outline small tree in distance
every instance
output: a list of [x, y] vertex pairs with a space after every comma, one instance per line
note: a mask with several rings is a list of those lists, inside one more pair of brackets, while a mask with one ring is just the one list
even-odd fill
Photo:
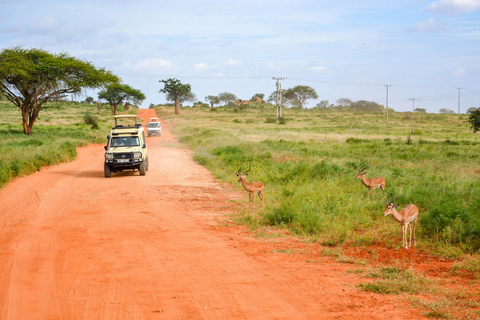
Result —
[[318, 99], [318, 95], [314, 89], [308, 86], [304, 86], [298, 85], [293, 88], [287, 89], [283, 95], [283, 96], [288, 103], [303, 110], [304, 103], [308, 100], [313, 99]]
[[191, 84], [182, 84], [178, 79], [172, 78], [167, 79], [158, 81], [164, 83], [164, 88], [158, 91], [167, 95], [167, 100], [174, 101], [175, 103], [175, 114], [180, 114], [180, 105], [182, 101], [189, 100], [195, 100], [195, 97], [191, 91]]
[[98, 94], [98, 98], [108, 101], [111, 107], [113, 115], [116, 115], [118, 105], [124, 103], [132, 102], [134, 104], [139, 104], [145, 99], [145, 95], [139, 90], [133, 88], [128, 85], [124, 84], [117, 83], [108, 86], [105, 90], [100, 91]]
[[223, 105], [227, 105], [231, 102], [233, 102], [237, 100], [238, 98], [232, 93], [227, 92], [223, 92], [218, 95], [219, 100], [223, 102], [225, 104]]
[[454, 114], [456, 113], [452, 110], [446, 108], [442, 108], [438, 111], [442, 114]]
[[206, 97], [206, 100], [210, 103], [211, 107], [212, 108], [213, 108], [215, 104], [219, 104], [220, 102], [220, 101], [219, 97], [210, 95]]

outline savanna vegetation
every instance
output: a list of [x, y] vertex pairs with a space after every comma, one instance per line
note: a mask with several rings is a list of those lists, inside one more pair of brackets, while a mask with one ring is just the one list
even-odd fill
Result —
[[[218, 179], [236, 184], [235, 173], [241, 165], [253, 164], [247, 180], [259, 180], [265, 183], [266, 206], [260, 209], [255, 223], [282, 227], [328, 245], [350, 244], [360, 246], [376, 243], [383, 243], [391, 247], [401, 247], [400, 225], [392, 219], [382, 217], [387, 194], [395, 195], [401, 208], [413, 202], [420, 209], [419, 224], [417, 228], [417, 245], [420, 250], [427, 250], [448, 258], [480, 252], [480, 164], [479, 159], [480, 137], [471, 132], [466, 115], [435, 114], [416, 114], [415, 129], [411, 135], [411, 114], [391, 112], [387, 124], [384, 113], [342, 112], [319, 108], [303, 110], [285, 109], [286, 125], [271, 124], [272, 110], [249, 110], [244, 112], [228, 108], [214, 108], [214, 114], [210, 108], [186, 108], [182, 118], [174, 118], [164, 107], [156, 109], [161, 117], [172, 122], [180, 139], [194, 150], [196, 161], [211, 170]], [[361, 161], [370, 163], [366, 178], [381, 176], [387, 180], [385, 193], [376, 189], [371, 200], [368, 191], [356, 177]]]
[[[301, 111], [297, 108], [285, 109], [282, 124], [276, 125], [274, 106], [262, 105], [262, 108], [219, 107], [215, 108], [183, 108], [182, 118], [173, 116], [170, 107], [156, 107], [161, 118], [169, 121], [182, 142], [192, 148], [196, 162], [208, 168], [219, 180], [228, 182], [243, 191], [235, 174], [242, 164], [252, 166], [246, 181], [262, 181], [265, 185], [265, 205], [261, 208], [258, 196], [254, 206], [248, 205], [248, 196], [245, 191], [244, 209], [233, 218], [235, 222], [246, 225], [258, 234], [270, 226], [286, 229], [308, 241], [323, 245], [323, 255], [334, 257], [338, 262], [359, 265], [358, 269], [351, 271], [371, 280], [358, 286], [359, 289], [380, 294], [398, 295], [401, 301], [407, 301], [422, 310], [422, 314], [436, 319], [477, 319], [480, 315], [477, 289], [480, 278], [480, 172], [480, 137], [471, 131], [468, 115], [416, 113], [412, 135], [412, 113], [397, 113], [390, 109], [388, 124], [384, 112], [370, 112], [350, 106], [318, 107]], [[411, 203], [418, 206], [420, 213], [416, 231], [418, 252], [456, 261], [450, 269], [445, 271], [447, 277], [464, 276], [465, 282], [431, 279], [398, 260], [389, 265], [373, 267], [369, 261], [359, 260], [348, 254], [352, 247], [366, 248], [374, 262], [377, 246], [403, 251], [400, 224], [389, 216], [383, 217], [388, 194], [396, 195], [396, 203], [401, 204], [398, 210]], [[366, 174], [367, 178], [380, 176], [386, 178], [386, 190], [375, 189], [371, 198], [369, 191], [356, 177], [360, 164], [364, 161], [370, 164]]]
[[[36, 124], [30, 135], [25, 135], [23, 131], [21, 113], [16, 106], [7, 101], [0, 101], [0, 188], [13, 178], [27, 175], [39, 170], [43, 166], [53, 165], [75, 159], [77, 153], [76, 148], [89, 143], [105, 143], [107, 134], [113, 124], [112, 113], [108, 104], [100, 104], [96, 106], [87, 103], [71, 102], [49, 102], [47, 107], [37, 119]], [[136, 113], [137, 109], [132, 107], [128, 113]], [[123, 106], [119, 106], [119, 112], [125, 112]]]

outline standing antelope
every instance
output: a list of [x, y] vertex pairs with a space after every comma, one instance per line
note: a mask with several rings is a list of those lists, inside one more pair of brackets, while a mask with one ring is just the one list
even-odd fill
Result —
[[386, 185], [385, 179], [381, 177], [377, 177], [369, 179], [368, 180], [365, 176], [365, 170], [370, 167], [368, 166], [361, 168], [362, 164], [358, 170], [359, 170], [358, 174], [356, 178], [362, 179], [363, 184], [370, 190], [370, 194], [372, 198], [373, 189], [380, 188], [384, 191], [385, 189], [385, 183]]
[[261, 200], [263, 206], [264, 194], [264, 184], [260, 181], [249, 183], [246, 182], [246, 177], [251, 168], [251, 163], [250, 166], [248, 170], [243, 173], [240, 172], [243, 165], [239, 169], [236, 174], [239, 178], [238, 182], [241, 182], [244, 188], [249, 194], [250, 202], [254, 203], [254, 193], [258, 194]]
[[418, 214], [419, 213], [418, 209], [414, 204], [410, 204], [406, 206], [399, 212], [395, 209], [399, 205], [394, 205], [395, 195], [389, 203], [389, 196], [387, 196], [386, 203], [386, 208], [383, 214], [384, 217], [391, 213], [395, 220], [401, 224], [403, 239], [403, 247], [408, 250], [407, 241], [407, 229], [410, 229], [410, 248], [412, 241], [412, 225], [409, 223], [413, 222], [413, 232], [414, 246], [416, 246], [415, 233], [415, 227], [417, 222]]

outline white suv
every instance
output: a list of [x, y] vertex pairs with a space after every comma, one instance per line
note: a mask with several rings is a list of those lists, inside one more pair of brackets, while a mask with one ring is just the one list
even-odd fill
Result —
[[149, 137], [153, 135], [156, 135], [161, 136], [161, 124], [158, 118], [151, 118], [150, 121], [147, 126], [147, 132]]

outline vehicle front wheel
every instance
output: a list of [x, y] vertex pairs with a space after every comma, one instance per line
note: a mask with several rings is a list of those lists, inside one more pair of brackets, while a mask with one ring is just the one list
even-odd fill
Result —
[[104, 164], [104, 175], [106, 178], [111, 177], [111, 170], [110, 166], [105, 163]]
[[139, 171], [141, 176], [147, 175], [146, 174], [146, 166], [145, 162], [143, 163], [141, 163], [139, 167]]

